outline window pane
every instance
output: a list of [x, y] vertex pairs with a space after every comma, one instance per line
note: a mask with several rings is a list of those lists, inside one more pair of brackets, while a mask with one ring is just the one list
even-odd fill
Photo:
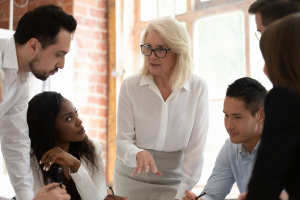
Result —
[[220, 99], [224, 98], [227, 86], [235, 80], [246, 75], [245, 52], [244, 15], [242, 11], [238, 11], [229, 14], [210, 17], [198, 20], [195, 22], [194, 33], [194, 51], [195, 73], [204, 78], [208, 82], [209, 92], [209, 99]]
[[159, 17], [174, 16], [174, 0], [159, 0]]
[[250, 24], [249, 22], [250, 26], [250, 73], [251, 77], [257, 80], [266, 87], [267, 90], [270, 90], [272, 88], [272, 84], [265, 74], [264, 75], [263, 68], [265, 63], [259, 46], [259, 42], [255, 35], [256, 29], [257, 31], [255, 20], [255, 15], [251, 15], [249, 16]]
[[141, 21], [148, 21], [154, 19], [156, 19], [158, 15], [157, 10], [157, 0], [150, 0], [152, 1], [146, 0], [140, 0], [140, 13]]
[[187, 0], [175, 0], [175, 14], [177, 15], [182, 14], [187, 12]]

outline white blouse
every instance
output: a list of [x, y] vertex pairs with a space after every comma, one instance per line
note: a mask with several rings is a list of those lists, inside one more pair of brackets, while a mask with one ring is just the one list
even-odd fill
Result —
[[208, 88], [205, 80], [193, 74], [186, 84], [180, 89], [174, 90], [165, 102], [158, 88], [153, 79], [153, 75], [147, 76], [143, 76], [137, 74], [130, 77], [124, 81], [121, 87], [118, 104], [117, 127], [117, 134], [116, 139], [117, 151], [116, 149], [117, 158], [123, 161], [125, 165], [132, 167], [136, 167], [136, 154], [144, 149], [152, 149], [158, 151], [172, 152], [180, 150], [184, 152], [184, 156], [182, 166], [182, 179], [175, 199], [182, 199], [185, 190], [190, 190], [196, 185], [200, 178], [203, 165], [203, 154], [208, 128]]
[[[102, 157], [102, 145], [98, 142], [96, 140], [90, 139], [94, 145], [96, 154], [98, 157], [99, 171], [93, 171], [91, 167], [91, 163], [87, 163], [84, 159], [81, 159], [81, 164], [77, 172], [74, 173], [70, 166], [69, 173], [75, 183], [78, 192], [82, 200], [103, 200], [107, 196], [106, 181], [104, 170], [104, 163]], [[41, 188], [45, 186], [43, 179], [43, 175], [36, 157], [31, 155], [30, 162], [30, 167], [31, 167], [34, 179], [34, 194], [36, 195]]]

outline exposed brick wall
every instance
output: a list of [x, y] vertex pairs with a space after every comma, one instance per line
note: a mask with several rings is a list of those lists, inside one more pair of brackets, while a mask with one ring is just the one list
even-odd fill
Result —
[[78, 57], [75, 63], [75, 102], [83, 119], [85, 125], [89, 128], [86, 130], [90, 137], [97, 138], [101, 143], [103, 147], [103, 156], [106, 167], [107, 165], [107, 85], [107, 71], [108, 67], [107, 62], [107, 4], [106, 0], [74, 0], [73, 12], [78, 24], [78, 26], [75, 34], [75, 38], [79, 47]]
[[[14, 29], [22, 15], [38, 6], [48, 4], [53, 4], [61, 6], [66, 12], [73, 15], [77, 21], [78, 25], [74, 37], [78, 45], [78, 55], [75, 61], [74, 72], [75, 72], [74, 87], [74, 104], [77, 108], [86, 130], [86, 133], [92, 138], [97, 138], [103, 147], [103, 157], [106, 167], [107, 165], [107, 80], [107, 71], [108, 67], [107, 62], [108, 57], [107, 54], [107, 0], [30, 0], [27, 6], [23, 8], [14, 7]], [[9, 0], [0, 0], [0, 28], [8, 29], [9, 25]], [[23, 5], [27, 0], [15, 0], [18, 4]]]

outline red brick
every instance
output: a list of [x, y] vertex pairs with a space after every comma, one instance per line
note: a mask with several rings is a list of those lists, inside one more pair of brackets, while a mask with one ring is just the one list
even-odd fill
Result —
[[101, 32], [99, 31], [89, 30], [88, 33], [88, 37], [92, 39], [101, 40], [102, 38]]
[[97, 116], [100, 117], [107, 117], [107, 109], [99, 108], [97, 110]]
[[73, 14], [74, 9], [73, 4], [68, 4], [70, 5], [61, 6], [64, 11], [69, 14]]
[[95, 0], [76, 0], [76, 2], [82, 3], [88, 5], [96, 7], [97, 5], [97, 1]]
[[107, 32], [102, 32], [100, 33], [101, 37], [101, 40], [106, 41], [107, 39]]
[[94, 61], [101, 61], [102, 63], [106, 63], [107, 55], [108, 54], [104, 54], [95, 52], [89, 52], [89, 53], [88, 57], [92, 59]]
[[75, 35], [77, 39], [78, 37], [87, 38], [88, 37], [88, 33], [85, 28], [79, 27], [77, 27], [75, 33], [74, 31], [74, 35]]
[[98, 8], [106, 9], [107, 7], [106, 1], [102, 0], [100, 0], [98, 3]]
[[107, 50], [107, 44], [103, 42], [98, 42], [97, 45], [97, 50], [100, 50], [106, 52]]
[[105, 105], [106, 107], [107, 103], [107, 100], [103, 97], [98, 97], [93, 95], [89, 95], [88, 98], [88, 103], [91, 103], [101, 105]]
[[107, 65], [99, 64], [95, 67], [97, 68], [97, 72], [103, 72], [107, 71]]
[[88, 126], [92, 128], [99, 128], [106, 127], [106, 123], [105, 120], [101, 119], [97, 119], [91, 118], [88, 120]]
[[107, 25], [106, 21], [98, 21], [97, 23], [97, 27], [103, 30], [107, 30]]
[[85, 6], [79, 5], [75, 3], [74, 6], [74, 14], [73, 12], [74, 15], [78, 14], [87, 15], [88, 8]]
[[0, 28], [7, 29], [9, 28], [9, 21], [0, 21]]
[[[105, 90], [106, 91], [103, 85], [98, 85], [97, 88], [97, 92], [96, 90], [97, 94], [104, 94]], [[106, 94], [105, 93], [105, 95], [106, 95]]]
[[87, 106], [85, 107], [80, 107], [78, 108], [79, 112], [79, 114], [86, 115], [95, 115], [96, 111], [96, 108], [95, 108], [91, 106]]
[[95, 17], [99, 19], [106, 19], [106, 12], [102, 10], [99, 10], [90, 8], [89, 10], [90, 16]]
[[96, 20], [87, 18], [87, 17], [76, 15], [75, 14], [75, 18], [76, 20], [78, 25], [80, 25], [90, 27], [95, 27], [98, 23], [97, 24]]

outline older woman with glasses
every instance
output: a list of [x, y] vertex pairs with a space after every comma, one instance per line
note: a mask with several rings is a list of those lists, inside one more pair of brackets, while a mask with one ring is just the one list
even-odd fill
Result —
[[194, 188], [200, 177], [203, 164], [203, 152], [208, 129], [208, 89], [205, 80], [193, 74], [193, 62], [191, 58], [191, 48], [188, 33], [184, 26], [176, 20], [169, 18], [162, 18], [151, 21], [148, 25], [142, 38], [141, 51], [144, 56], [144, 64], [141, 72], [126, 79], [121, 86], [118, 105], [116, 146], [117, 144], [117, 158], [115, 163], [114, 180], [115, 193], [135, 200], [140, 199], [182, 199], [185, 190]]

